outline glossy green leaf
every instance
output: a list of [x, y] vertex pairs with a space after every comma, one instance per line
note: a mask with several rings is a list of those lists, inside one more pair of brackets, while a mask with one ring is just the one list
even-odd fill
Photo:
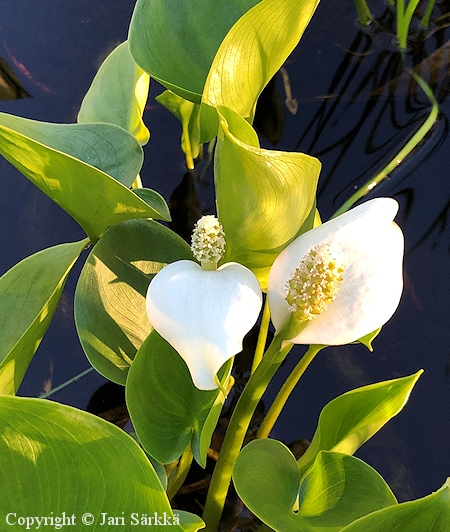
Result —
[[186, 156], [186, 164], [189, 169], [194, 169], [194, 160], [199, 156], [202, 145], [200, 142], [199, 117], [200, 106], [189, 101], [168, 90], [155, 98], [155, 99], [177, 117], [181, 123], [182, 127], [181, 147]]
[[[129, 373], [126, 385], [126, 399], [131, 418], [140, 442], [146, 451], [160, 463], [170, 463], [178, 459], [190, 442], [196, 461], [204, 467], [206, 462], [206, 454], [223, 402], [223, 394], [219, 389], [210, 391], [200, 390], [194, 386], [187, 366], [178, 354], [157, 332], [153, 330], [138, 352]], [[231, 368], [230, 360], [219, 373], [220, 380], [225, 381]]]
[[252, 121], [257, 100], [263, 89], [284, 63], [297, 44], [306, 28], [320, 0], [264, 0], [257, 4], [240, 18], [228, 33], [220, 46], [212, 64], [203, 92], [201, 116], [202, 141], [206, 142], [216, 135], [217, 128], [212, 125], [217, 119], [213, 108], [224, 106], [234, 111], [239, 115]]
[[220, 129], [215, 158], [215, 170], [216, 196], [218, 215], [225, 231], [227, 244], [225, 252], [224, 262], [233, 261], [239, 262], [252, 270], [258, 278], [264, 291], [267, 286], [268, 273], [275, 259], [284, 248], [306, 228], [303, 224], [313, 208], [321, 164], [317, 159], [301, 153], [273, 151], [259, 148], [257, 136], [253, 129], [247, 122], [231, 111], [221, 108]]
[[136, 63], [164, 86], [186, 99], [199, 103], [207, 75], [220, 44], [227, 33], [236, 21], [259, 0], [218, 0], [214, 2], [207, 0], [192, 0], [188, 2], [181, 0], [138, 0], [132, 18], [129, 35], [130, 51]]
[[278, 532], [338, 532], [346, 525], [354, 520], [371, 512], [396, 504], [396, 499], [380, 475], [368, 465], [356, 458], [338, 453], [328, 452], [320, 452], [314, 464], [301, 481], [295, 458], [287, 447], [275, 440], [264, 439], [251, 442], [242, 450], [234, 466], [233, 480], [237, 493], [249, 509], [265, 523]]
[[[2, 396], [0, 400], [1, 435], [0, 442], [0, 487], [2, 494], [0, 505], [0, 521], [5, 524], [9, 513], [9, 523], [17, 522], [20, 516], [63, 516], [73, 519], [71, 526], [76, 531], [101, 530], [113, 532], [134, 530], [132, 515], [153, 517], [155, 512], [162, 517], [170, 518], [171, 530], [179, 532], [188, 530], [194, 532], [203, 526], [201, 519], [194, 515], [176, 511], [172, 513], [168, 499], [154, 470], [141, 448], [132, 438], [112, 424], [85, 412], [63, 405], [45, 400]], [[92, 514], [94, 520], [89, 526], [83, 524], [82, 518], [85, 513]], [[154, 524], [150, 529], [162, 532], [167, 529], [167, 524]], [[106, 518], [114, 516], [125, 519], [109, 523]], [[40, 528], [35, 520], [27, 529], [34, 530]], [[148, 527], [142, 525], [136, 529], [143, 530]], [[100, 525], [104, 516], [107, 524]], [[45, 525], [45, 529], [58, 527]], [[26, 524], [19, 529], [26, 530]]]
[[148, 220], [130, 220], [111, 227], [93, 248], [85, 264], [76, 287], [75, 300], [75, 320], [79, 337], [88, 359], [98, 372], [113, 381], [124, 385], [128, 370], [137, 351], [152, 329], [146, 314], [145, 299], [147, 288], [154, 275], [167, 264], [176, 260], [193, 258], [189, 246], [179, 237], [169, 229], [154, 221]]
[[164, 220], [170, 220], [170, 212], [167, 204], [163, 197], [157, 192], [151, 189], [145, 188], [135, 188], [131, 190], [152, 208], [156, 211], [160, 213]]
[[325, 451], [321, 451], [317, 456], [313, 465], [304, 476], [300, 483], [299, 498], [299, 513], [312, 530], [319, 532], [338, 532], [344, 526], [358, 518], [380, 509], [396, 505], [397, 501], [389, 486], [377, 472], [367, 464], [358, 458], [345, 454]]
[[342, 532], [429, 532], [448, 532], [450, 520], [450, 478], [448, 478], [444, 485], [437, 491], [423, 498], [417, 500], [405, 502], [398, 505], [380, 510], [359, 519], [342, 529]]
[[112, 124], [57, 124], [35, 121], [11, 115], [0, 113], [0, 136], [6, 128], [56, 151], [69, 155], [113, 177], [129, 188], [142, 167], [143, 159], [142, 149], [131, 135], [122, 129]]
[[[152, 218], [167, 219], [163, 214], [156, 211], [125, 186], [102, 171], [84, 162], [32, 138], [21, 131], [22, 119], [0, 114], [0, 153], [42, 191], [73, 217], [84, 229], [92, 241], [96, 241], [108, 226], [133, 218]], [[112, 128], [123, 133], [141, 150], [133, 137], [117, 126], [98, 124], [104, 128]], [[9, 125], [1, 125], [6, 116]], [[89, 128], [89, 126], [74, 125], [75, 128]], [[87, 141], [83, 136], [82, 145]], [[131, 175], [137, 176], [134, 170]]]
[[393, 417], [399, 413], [405, 405], [414, 386], [423, 371], [421, 370], [415, 374], [401, 378], [382, 382], [355, 389], [336, 398], [325, 406], [320, 415], [317, 428], [313, 437], [311, 444], [298, 462], [301, 474], [304, 474], [314, 461], [318, 452], [322, 450], [331, 450], [351, 455], [389, 421]]
[[79, 255], [88, 243], [87, 239], [83, 241], [59, 245], [44, 250], [26, 258], [12, 268], [0, 278], [0, 330], [2, 331], [0, 339], [0, 394], [15, 394], [36, 351], [52, 319], [63, 290], [68, 274]]
[[150, 134], [142, 119], [142, 115], [147, 101], [149, 88], [150, 78], [134, 61], [130, 54], [127, 40], [113, 50], [105, 60], [99, 69], [82, 103], [78, 116], [78, 123], [87, 123], [104, 122], [118, 125], [133, 135], [141, 145], [147, 144]]

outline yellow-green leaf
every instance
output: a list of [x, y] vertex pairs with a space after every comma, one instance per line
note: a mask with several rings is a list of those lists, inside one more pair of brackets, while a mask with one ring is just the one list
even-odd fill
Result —
[[2, 276], [0, 282], [0, 394], [15, 394], [36, 351], [52, 319], [68, 275], [78, 256], [88, 243], [88, 239], [78, 242], [58, 245], [41, 251], [21, 261]]
[[311, 216], [311, 227], [303, 226], [314, 205], [316, 190], [321, 164], [317, 159], [301, 153], [273, 151], [260, 148], [256, 134], [251, 126], [234, 112], [221, 108], [220, 129], [215, 158], [215, 175], [218, 216], [224, 228], [227, 242], [224, 261], [236, 261], [251, 269], [258, 278], [264, 290], [267, 286], [267, 281], [269, 270], [278, 254], [301, 232], [311, 228], [313, 221]]
[[320, 0], [263, 0], [248, 11], [237, 21], [225, 37], [216, 54], [206, 81], [202, 98], [201, 122], [203, 143], [217, 135], [217, 128], [213, 124], [218, 121], [212, 108], [224, 106], [233, 110], [239, 115], [252, 121], [257, 99], [266, 85], [283, 64], [301, 38]]
[[352, 454], [388, 422], [392, 418], [400, 412], [406, 403], [415, 384], [423, 371], [421, 370], [415, 374], [401, 378], [373, 384], [352, 390], [334, 399], [324, 407], [320, 415], [317, 428], [310, 445], [304, 455], [299, 459], [298, 464], [301, 474], [305, 473], [314, 461], [318, 452], [322, 450], [331, 450], [347, 454]]
[[129, 35], [130, 51], [136, 63], [164, 86], [186, 99], [199, 103], [207, 75], [220, 44], [227, 33], [239, 18], [259, 0], [188, 0], [138, 0], [132, 18]]
[[[57, 143], [61, 129], [55, 129], [53, 133], [48, 133], [46, 141], [41, 135], [37, 141], [31, 129], [23, 130], [23, 119], [0, 113], [0, 153], [41, 190], [73, 217], [84, 229], [92, 241], [96, 241], [106, 228], [124, 220], [136, 218], [151, 218], [168, 219], [165, 215], [156, 211], [124, 185], [104, 172], [80, 159], [83, 155], [85, 149], [89, 150], [89, 136], [81, 135], [76, 149], [77, 157]], [[141, 150], [135, 139], [120, 127], [106, 124], [72, 125], [82, 131], [88, 130], [94, 126], [116, 130], [121, 135], [125, 135]], [[110, 155], [101, 150], [99, 156], [109, 166], [117, 149], [111, 142], [113, 153]], [[134, 171], [126, 174], [134, 180], [138, 172]]]

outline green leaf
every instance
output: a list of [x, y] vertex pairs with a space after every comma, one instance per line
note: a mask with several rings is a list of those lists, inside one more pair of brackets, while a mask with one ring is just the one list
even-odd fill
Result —
[[370, 466], [358, 458], [345, 454], [325, 451], [321, 451], [317, 456], [313, 465], [301, 480], [299, 494], [299, 515], [303, 516], [311, 529], [318, 532], [338, 532], [344, 526], [360, 517], [382, 508], [390, 507], [397, 504], [396, 498], [383, 478]]
[[218, 0], [214, 2], [207, 0], [173, 0], [169, 2], [162, 0], [138, 0], [132, 18], [129, 35], [130, 51], [137, 64], [168, 89], [188, 100], [199, 103], [207, 75], [220, 44], [231, 26], [259, 0]]
[[112, 124], [57, 124], [35, 121], [11, 115], [0, 113], [0, 127], [7, 128], [19, 134], [56, 151], [69, 155], [113, 177], [129, 188], [142, 167], [143, 159], [142, 149], [131, 135], [122, 129]]
[[167, 264], [176, 260], [193, 258], [189, 246], [179, 237], [169, 229], [154, 221], [148, 220], [130, 220], [111, 227], [93, 248], [82, 270], [75, 292], [75, 320], [79, 337], [88, 359], [98, 372], [113, 381], [124, 385], [129, 368], [136, 353], [152, 329], [146, 314], [145, 301], [147, 288], [154, 275]]
[[217, 128], [212, 125], [216, 121], [214, 109], [224, 105], [252, 123], [257, 99], [266, 85], [284, 63], [297, 44], [306, 28], [320, 0], [264, 0], [257, 4], [240, 18], [227, 34], [217, 52], [208, 75], [203, 92], [201, 113], [202, 143], [216, 136]]
[[0, 330], [2, 331], [0, 341], [0, 394], [16, 394], [27, 369], [52, 319], [68, 275], [78, 256], [88, 243], [87, 239], [80, 242], [63, 244], [43, 250], [21, 261], [0, 278]]
[[231, 111], [221, 108], [220, 129], [215, 158], [215, 178], [218, 215], [225, 231], [227, 244], [225, 252], [224, 262], [233, 261], [239, 262], [252, 270], [258, 278], [263, 289], [267, 288], [268, 273], [275, 259], [284, 248], [303, 231], [312, 227], [312, 216], [308, 227], [303, 226], [314, 205], [316, 190], [321, 164], [317, 159], [304, 154], [266, 150], [259, 148], [257, 136], [253, 129], [247, 122]]
[[[154, 329], [138, 352], [129, 373], [126, 385], [126, 399], [131, 418], [140, 442], [146, 451], [160, 463], [170, 463], [177, 460], [190, 442], [195, 459], [204, 468], [206, 461], [206, 453], [223, 404], [223, 394], [219, 389], [210, 391], [199, 390], [194, 386], [186, 364], [179, 355]], [[227, 378], [231, 369], [232, 361], [228, 361], [218, 375], [223, 383]]]
[[[23, 119], [0, 114], [0, 153], [42, 191], [71, 215], [84, 229], [92, 241], [96, 241], [107, 227], [128, 219], [139, 218], [153, 218], [166, 219], [163, 214], [156, 211], [125, 186], [103, 172], [84, 162], [32, 138], [21, 131]], [[112, 128], [127, 135], [137, 147], [141, 149], [130, 135], [117, 126], [98, 124], [104, 128]], [[75, 128], [88, 128], [90, 126], [74, 125]], [[132, 175], [137, 176], [133, 169]], [[3, 125], [3, 120], [9, 124]]]
[[151, 189], [145, 188], [135, 188], [131, 190], [146, 203], [157, 212], [161, 213], [162, 219], [166, 220], [170, 220], [170, 212], [167, 204], [163, 197], [157, 192]]
[[304, 474], [314, 461], [318, 452], [322, 450], [331, 450], [351, 455], [388, 422], [392, 418], [400, 412], [406, 403], [415, 384], [424, 370], [420, 370], [415, 374], [401, 378], [382, 382], [355, 389], [336, 398], [325, 406], [320, 415], [317, 428], [310, 445], [304, 455], [299, 459], [298, 463], [301, 474]]
[[372, 344], [373, 341], [378, 335], [381, 331], [381, 327], [374, 331], [362, 337], [356, 342], [354, 343], [359, 343], [363, 344], [371, 353], [373, 351]]
[[186, 156], [186, 164], [189, 169], [194, 169], [194, 160], [199, 156], [201, 149], [199, 123], [199, 112], [200, 108], [198, 104], [195, 104], [179, 96], [171, 91], [167, 90], [155, 98], [161, 104], [180, 120], [182, 127], [181, 147]]
[[423, 498], [417, 500], [405, 502], [398, 505], [380, 510], [355, 521], [341, 530], [343, 532], [398, 532], [402, 531], [413, 532], [448, 532], [450, 520], [450, 478], [448, 478], [444, 485], [436, 492]]
[[87, 123], [104, 122], [118, 125], [127, 131], [136, 138], [140, 145], [146, 144], [150, 137], [149, 131], [143, 122], [142, 116], [148, 96], [150, 77], [134, 61], [130, 54], [127, 40], [113, 50], [105, 60], [99, 69], [82, 103], [78, 116], [78, 123]]
[[264, 439], [251, 442], [242, 450], [234, 466], [233, 480], [237, 493], [249, 509], [265, 523], [277, 532], [338, 532], [342, 527], [358, 518], [376, 510], [396, 504], [396, 500], [391, 491], [380, 475], [368, 465], [356, 458], [338, 453], [320, 452], [313, 466], [301, 481], [295, 458], [286, 446], [275, 440]]
[[[124, 532], [134, 528], [131, 519], [132, 514], [154, 516], [155, 512], [163, 518], [178, 516], [180, 524], [175, 523], [170, 529], [179, 532], [184, 530], [195, 531], [202, 527], [201, 519], [191, 514], [172, 512], [169, 502], [158, 478], [143, 451], [131, 437], [113, 425], [95, 416], [64, 405], [44, 400], [2, 396], [0, 400], [1, 435], [0, 442], [0, 487], [2, 494], [0, 505], [0, 520], [5, 524], [7, 517], [16, 522], [20, 516], [63, 516], [73, 519], [73, 529], [82, 531], [95, 530], [120, 531]], [[102, 513], [111, 516], [123, 517], [125, 524], [119, 521], [101, 526]], [[93, 526], [82, 525], [82, 516], [87, 512], [95, 517]], [[151, 529], [162, 532], [168, 525], [154, 525]], [[30, 529], [39, 528], [35, 520]]]

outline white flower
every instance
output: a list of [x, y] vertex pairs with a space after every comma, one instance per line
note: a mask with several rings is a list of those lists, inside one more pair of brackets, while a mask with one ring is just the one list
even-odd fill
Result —
[[272, 320], [277, 332], [292, 313], [298, 321], [307, 323], [298, 335], [288, 340], [292, 343], [303, 344], [341, 345], [355, 341], [385, 324], [396, 310], [402, 293], [403, 236], [401, 230], [393, 221], [398, 209], [398, 203], [390, 198], [378, 198], [365, 203], [330, 221], [303, 234], [288, 246], [276, 259], [270, 271], [268, 287], [268, 296]]
[[210, 390], [218, 387], [216, 374], [226, 361], [242, 350], [242, 339], [257, 320], [262, 304], [261, 288], [255, 275], [248, 268], [236, 263], [227, 263], [217, 269], [217, 263], [223, 254], [225, 243], [223, 229], [215, 216], [205, 216], [197, 224], [194, 230], [191, 247], [194, 255], [202, 265], [186, 260], [177, 261], [163, 268], [153, 279], [148, 288], [146, 302], [147, 313], [151, 324], [162, 337], [174, 347], [186, 363], [194, 383], [199, 389]]
[[228, 263], [213, 271], [206, 271], [193, 261], [183, 260], [169, 264], [156, 275], [150, 284], [147, 294], [147, 312], [150, 322], [159, 334], [175, 348], [186, 363], [196, 387], [205, 390], [210, 390], [218, 387], [215, 377], [218, 371], [227, 360], [242, 350], [242, 339], [257, 320], [261, 308], [262, 300], [261, 290], [257, 279], [251, 271], [238, 263]]

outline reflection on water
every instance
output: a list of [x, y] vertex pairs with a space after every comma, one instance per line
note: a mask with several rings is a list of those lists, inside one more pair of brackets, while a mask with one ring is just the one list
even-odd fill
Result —
[[25, 90], [12, 70], [7, 62], [0, 56], [0, 100], [9, 100], [25, 98], [30, 97], [29, 93]]
[[[439, 120], [429, 137], [394, 173], [370, 194], [395, 196], [402, 206], [397, 220], [406, 234], [405, 292], [399, 310], [375, 341], [373, 354], [359, 345], [328, 349], [319, 355], [292, 397], [273, 434], [288, 443], [312, 436], [319, 411], [325, 403], [352, 387], [414, 373], [422, 366], [425, 370], [405, 410], [358, 452], [384, 475], [400, 499], [422, 496], [438, 488], [446, 478], [441, 466], [448, 458], [450, 406], [449, 351], [448, 301], [450, 290], [449, 226], [450, 188], [448, 182], [449, 152], [446, 148], [449, 112], [449, 17], [446, 1], [436, 7], [434, 27], [415, 37], [403, 59], [393, 46], [394, 19], [390, 10], [383, 7], [374, 28], [362, 33], [354, 22], [356, 16], [352, 2], [335, 2], [331, 18], [329, 3], [320, 6], [302, 42], [268, 88], [258, 106], [257, 125], [266, 146], [286, 150], [299, 150], [318, 156], [323, 164], [318, 205], [323, 219], [327, 219], [350, 195], [396, 154], [413, 132], [423, 123], [431, 104], [405, 69], [413, 69], [429, 83], [442, 108]], [[42, 120], [65, 122], [73, 119], [98, 64], [112, 45], [125, 39], [134, 0], [107, 3], [107, 8], [100, 3], [68, 1], [62, 17], [55, 25], [54, 2], [45, 2], [25, 12], [19, 2], [11, 4], [2, 21], [2, 39], [14, 53], [5, 56], [18, 83], [12, 91], [34, 91], [34, 79], [45, 79], [55, 92], [37, 90], [34, 98], [0, 103], [2, 111]], [[186, 174], [183, 154], [179, 148], [180, 124], [153, 100], [158, 91], [156, 82], [152, 84], [152, 99], [144, 118], [153, 132], [141, 175], [145, 186], [159, 190], [174, 208], [173, 226], [185, 239], [199, 214], [212, 212], [214, 204], [211, 171], [204, 176], [201, 166], [192, 174]], [[0, 255], [0, 274], [26, 255], [56, 243], [80, 239], [82, 234], [76, 224], [8, 165], [0, 161], [2, 229], [0, 249], [9, 251]], [[75, 333], [72, 318], [66, 318], [64, 306], [59, 308], [21, 389], [21, 395], [38, 395], [49, 378], [54, 387], [88, 367]], [[85, 408], [93, 391], [104, 381], [93, 373], [54, 396], [56, 400]], [[302, 349], [296, 346], [265, 400], [274, 395], [277, 387], [297, 361]], [[79, 268], [66, 284], [67, 300], [71, 300]], [[121, 424], [126, 418], [122, 403], [112, 407]], [[287, 109], [285, 100], [297, 101], [297, 112]], [[32, 80], [21, 67], [34, 74]]]

